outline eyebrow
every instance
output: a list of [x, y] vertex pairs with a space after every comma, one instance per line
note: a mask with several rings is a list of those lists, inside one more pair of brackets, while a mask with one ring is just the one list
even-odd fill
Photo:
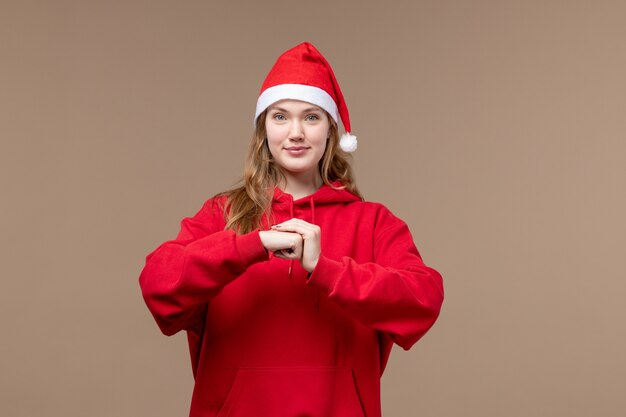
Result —
[[[318, 107], [310, 107], [303, 110], [302, 113], [313, 111], [322, 111], [322, 109]], [[283, 108], [273, 106], [269, 108], [269, 111], [273, 110], [277, 110], [282, 112], [289, 113], [289, 111]]]

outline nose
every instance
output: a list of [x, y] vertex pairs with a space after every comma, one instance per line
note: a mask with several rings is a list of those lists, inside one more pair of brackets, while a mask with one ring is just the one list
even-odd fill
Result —
[[299, 120], [294, 120], [291, 124], [289, 134], [289, 139], [294, 140], [298, 139], [302, 139], [304, 135], [303, 127]]

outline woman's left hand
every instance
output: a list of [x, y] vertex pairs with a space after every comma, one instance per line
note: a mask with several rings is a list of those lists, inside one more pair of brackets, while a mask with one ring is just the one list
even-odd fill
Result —
[[321, 251], [321, 230], [319, 226], [307, 222], [301, 219], [294, 218], [272, 226], [273, 230], [293, 232], [298, 233], [302, 236], [303, 240], [302, 256], [300, 260], [302, 267], [308, 272], [312, 272], [317, 264]]

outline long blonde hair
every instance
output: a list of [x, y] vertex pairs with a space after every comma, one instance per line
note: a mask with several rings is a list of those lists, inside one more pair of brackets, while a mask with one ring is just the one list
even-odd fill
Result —
[[[238, 182], [243, 184], [217, 194], [213, 197], [227, 196], [226, 204], [222, 208], [226, 223], [225, 230], [231, 229], [240, 234], [248, 233], [257, 228], [262, 228], [262, 220], [264, 216], [269, 222], [274, 188], [279, 183], [279, 179], [285, 179], [282, 168], [275, 163], [268, 147], [265, 129], [267, 109], [258, 116], [255, 130], [253, 134], [247, 154], [243, 176]], [[339, 180], [346, 189], [363, 200], [362, 196], [358, 190], [354, 179], [350, 162], [351, 155], [345, 152], [338, 146], [339, 140], [338, 128], [336, 122], [326, 113], [331, 125], [329, 139], [324, 153], [319, 163], [319, 170], [323, 183], [333, 187], [330, 182]]]

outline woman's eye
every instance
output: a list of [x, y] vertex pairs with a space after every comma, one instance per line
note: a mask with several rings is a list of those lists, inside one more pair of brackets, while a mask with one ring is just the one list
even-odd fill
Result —
[[307, 120], [317, 120], [320, 118], [316, 115], [311, 114], [313, 115], [307, 115]]
[[280, 114], [276, 114], [273, 116], [275, 120], [284, 120], [284, 115]]

